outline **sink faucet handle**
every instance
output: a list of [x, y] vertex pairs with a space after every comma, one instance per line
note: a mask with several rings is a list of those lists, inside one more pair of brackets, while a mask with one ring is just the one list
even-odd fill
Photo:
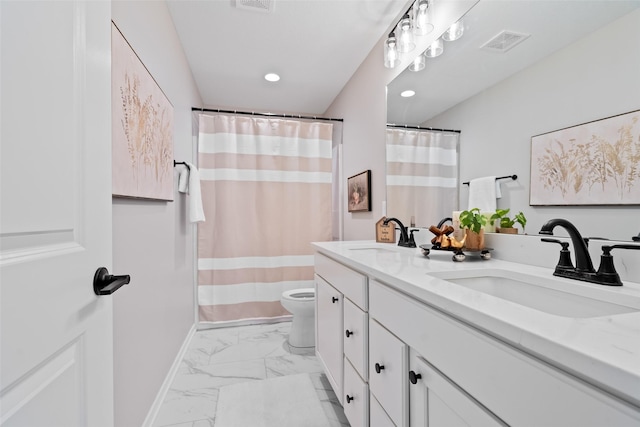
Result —
[[563, 270], [574, 269], [573, 262], [572, 264], [570, 252], [568, 248], [570, 243], [565, 242], [555, 239], [545, 238], [541, 238], [542, 242], [556, 243], [562, 246], [560, 253], [560, 257], [558, 263], [556, 267], [556, 271]]
[[410, 244], [414, 245], [411, 247], [415, 247], [415, 245], [414, 232], [418, 232], [421, 230], [417, 229], [410, 229], [409, 244]]
[[604, 284], [615, 286], [621, 286], [622, 283], [614, 265], [613, 258], [610, 251], [617, 248], [622, 249], [640, 250], [640, 245], [626, 244], [615, 244], [613, 245], [603, 245], [601, 259], [599, 268], [596, 274], [602, 282]]
[[602, 247], [603, 253], [610, 254], [611, 250], [616, 248], [625, 249], [640, 250], [640, 245], [628, 244], [615, 244], [613, 245], [603, 245]]

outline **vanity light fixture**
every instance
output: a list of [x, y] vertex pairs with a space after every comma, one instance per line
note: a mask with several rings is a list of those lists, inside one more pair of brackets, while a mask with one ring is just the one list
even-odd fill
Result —
[[266, 80], [270, 82], [276, 82], [280, 80], [280, 76], [278, 74], [274, 73], [268, 73], [264, 76], [265, 80]]
[[464, 27], [463, 20], [462, 18], [450, 26], [448, 30], [442, 35], [442, 39], [446, 41], [453, 41], [457, 40], [462, 37], [464, 31]]
[[426, 59], [424, 54], [419, 54], [407, 68], [411, 71], [416, 72], [420, 71], [424, 69], [426, 65]]
[[411, 90], [406, 90], [402, 92], [401, 91], [400, 96], [406, 98], [411, 97], [415, 95], [415, 91]]
[[424, 55], [428, 58], [434, 58], [442, 54], [444, 49], [444, 44], [442, 38], [440, 38], [436, 40], [425, 50]]
[[431, 11], [428, 0], [418, 0], [414, 5], [412, 9], [414, 23], [413, 30], [415, 34], [420, 36], [429, 34], [434, 28], [433, 24], [429, 22], [431, 19]]
[[415, 43], [413, 35], [412, 25], [411, 20], [409, 14], [405, 14], [402, 20], [400, 21], [399, 26], [400, 33], [398, 43], [398, 52], [403, 53], [407, 53], [412, 51], [415, 47]]
[[384, 66], [387, 68], [394, 68], [400, 62], [396, 39], [395, 37], [395, 33], [391, 32], [388, 37], [385, 43], [384, 48]]

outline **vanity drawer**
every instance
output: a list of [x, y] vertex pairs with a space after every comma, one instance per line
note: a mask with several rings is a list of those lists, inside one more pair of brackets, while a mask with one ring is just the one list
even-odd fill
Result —
[[369, 363], [369, 382], [371, 392], [377, 399], [396, 426], [400, 427], [408, 426], [408, 347], [395, 336], [375, 321], [370, 319], [369, 326], [369, 350], [370, 354]]
[[364, 311], [368, 309], [367, 277], [366, 276], [347, 267], [321, 254], [315, 253], [315, 272], [342, 293]]
[[351, 427], [364, 427], [368, 426], [368, 418], [369, 406], [368, 404], [369, 392], [367, 384], [360, 377], [348, 360], [344, 358], [344, 387], [343, 406], [345, 415], [349, 422]]
[[343, 337], [344, 343], [344, 353], [356, 370], [365, 381], [368, 379], [367, 359], [368, 351], [368, 315], [349, 300], [344, 298], [344, 333]]

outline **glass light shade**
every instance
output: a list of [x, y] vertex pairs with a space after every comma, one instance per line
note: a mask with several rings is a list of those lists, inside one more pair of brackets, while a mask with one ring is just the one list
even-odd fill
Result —
[[415, 44], [412, 29], [411, 21], [408, 14], [403, 17], [399, 24], [400, 33], [398, 40], [398, 45], [397, 47], [399, 52], [404, 53], [411, 52], [415, 48]]
[[453, 41], [461, 38], [464, 32], [464, 26], [463, 21], [461, 18], [460, 20], [451, 25], [447, 31], [441, 37], [446, 41]]
[[424, 55], [425, 54], [421, 54], [416, 57], [408, 67], [410, 71], [416, 72], [420, 71], [424, 69], [426, 65], [426, 59]]
[[399, 62], [399, 54], [397, 48], [396, 39], [394, 33], [390, 33], [388, 38], [385, 43], [384, 48], [384, 66], [387, 68], [394, 68]]
[[432, 43], [426, 50], [424, 54], [426, 57], [430, 58], [434, 58], [442, 54], [444, 49], [444, 44], [442, 40], [443, 39], [438, 39]]
[[429, 34], [434, 28], [430, 21], [432, 21], [431, 10], [429, 6], [428, 0], [420, 0], [415, 3], [412, 10], [414, 23], [413, 30], [414, 34], [421, 36], [424, 35]]

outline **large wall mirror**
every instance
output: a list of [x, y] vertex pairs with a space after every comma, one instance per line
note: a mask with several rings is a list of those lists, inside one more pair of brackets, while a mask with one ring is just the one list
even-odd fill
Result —
[[[459, 40], [445, 41], [443, 54], [434, 58], [426, 58], [425, 68], [417, 72], [405, 70], [387, 86], [387, 124], [441, 128], [461, 131], [460, 156], [462, 160], [459, 179], [453, 191], [460, 193], [459, 204], [462, 209], [467, 208], [464, 198], [466, 194], [461, 182], [477, 171], [464, 170], [471, 162], [464, 163], [465, 156], [481, 157], [483, 153], [497, 152], [498, 146], [482, 139], [483, 148], [473, 140], [478, 135], [467, 132], [469, 120], [451, 120], [450, 111], [455, 110], [458, 118], [462, 116], [461, 109], [467, 108], [464, 114], [478, 118], [487, 114], [494, 104], [477, 101], [482, 93], [498, 88], [502, 91], [500, 108], [508, 110], [509, 106], [523, 105], [533, 100], [522, 97], [522, 89], [508, 84], [530, 85], [525, 93], [531, 93], [540, 80], [513, 77], [522, 76], [556, 54], [563, 52], [596, 32], [622, 21], [629, 16], [636, 16], [635, 22], [640, 21], [640, 1], [571, 1], [559, 0], [549, 1], [529, 0], [511, 1], [481, 0], [464, 15], [464, 34]], [[594, 67], [586, 66], [581, 69], [584, 74], [594, 73], [589, 78], [603, 86], [615, 84], [614, 90], [635, 92], [637, 101], [626, 101], [614, 106], [597, 110], [598, 99], [593, 99], [594, 108], [580, 111], [580, 105], [568, 112], [567, 124], [537, 117], [525, 118], [532, 122], [537, 120], [543, 122], [524, 131], [517, 153], [511, 153], [503, 159], [529, 174], [529, 140], [533, 135], [625, 112], [640, 108], [640, 85], [637, 72], [629, 72], [629, 82], [620, 81], [619, 75], [613, 78], [607, 70], [616, 70], [615, 58], [634, 57], [640, 58], [640, 49], [629, 49], [610, 44], [605, 52], [595, 45], [592, 53]], [[575, 208], [548, 208], [541, 213], [528, 205], [528, 188], [518, 188], [506, 195], [508, 204], [529, 208], [535, 228], [527, 230], [534, 233], [539, 229], [537, 216], [562, 215], [592, 215], [594, 208], [581, 211]], [[394, 205], [393, 187], [387, 185], [387, 212], [389, 217], [404, 210]], [[618, 235], [606, 235], [609, 239], [627, 240], [640, 231], [633, 229]], [[574, 87], [564, 95], [555, 89], [554, 96], [574, 98], [578, 89]], [[629, 217], [638, 212], [636, 206], [616, 210]], [[439, 221], [439, 214], [416, 226], [428, 226]], [[553, 69], [546, 78], [550, 79], [567, 72], [560, 69]], [[504, 170], [496, 169], [495, 175], [504, 175], [518, 172], [508, 168]], [[413, 97], [402, 97], [401, 93], [408, 90], [416, 92]], [[638, 71], [639, 59], [632, 59], [631, 65]], [[636, 28], [634, 38], [640, 41], [640, 28]], [[602, 212], [606, 215], [615, 207], [605, 207]], [[592, 86], [581, 89], [587, 93], [592, 90]], [[468, 152], [471, 142], [476, 145]], [[500, 159], [494, 156], [494, 162], [499, 163]], [[556, 61], [559, 68], [564, 61]], [[594, 226], [592, 233], [600, 233]], [[505, 144], [516, 144], [512, 139]], [[388, 176], [395, 172], [387, 170]]]

